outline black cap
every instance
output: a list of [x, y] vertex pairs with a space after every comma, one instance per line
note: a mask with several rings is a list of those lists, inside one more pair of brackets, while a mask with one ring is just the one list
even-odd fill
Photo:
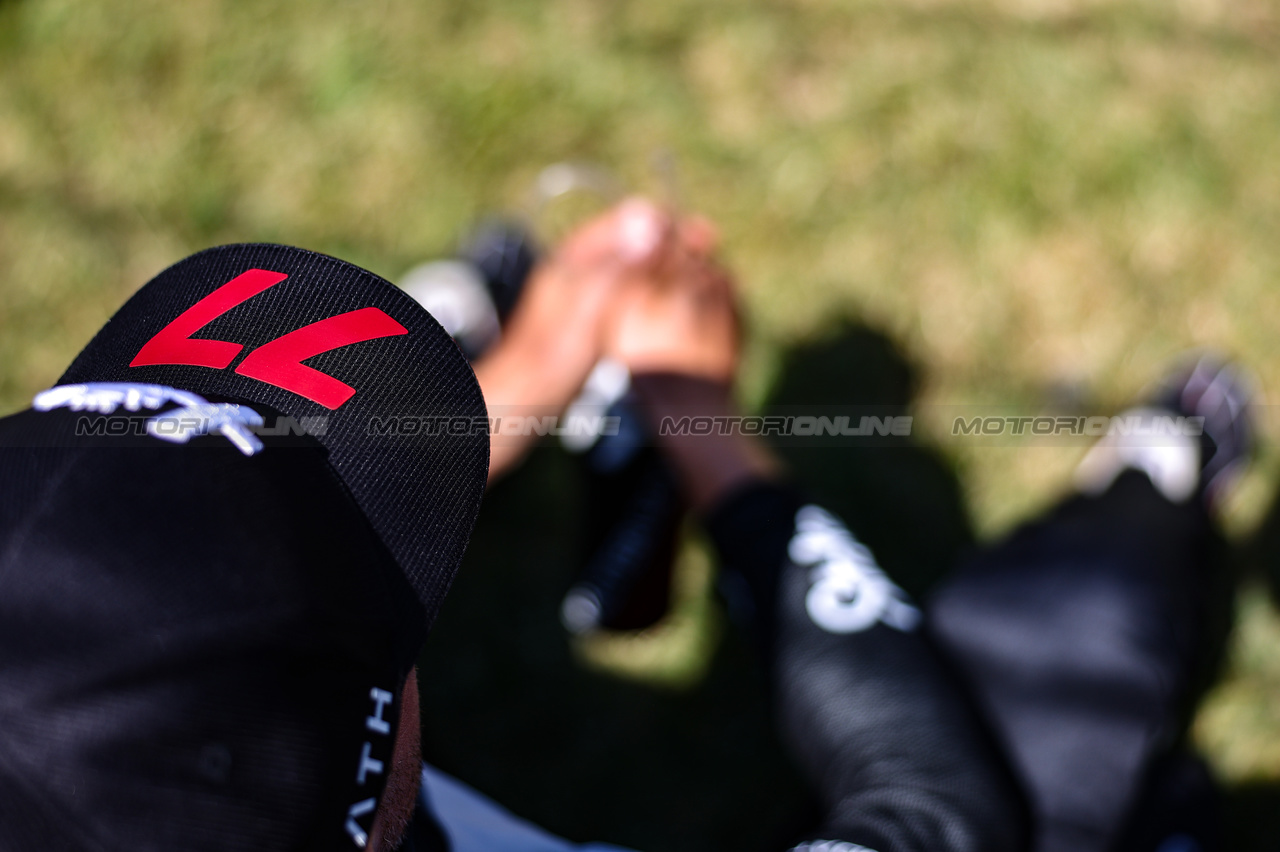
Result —
[[270, 406], [304, 423], [326, 424], [318, 440], [329, 450], [330, 461], [408, 577], [432, 618], [462, 556], [484, 489], [488, 459], [486, 408], [473, 374], [454, 342], [432, 317], [399, 288], [354, 265], [320, 254], [277, 245], [234, 245], [206, 250], [166, 269], [130, 299], [90, 343], [59, 380], [60, 385], [89, 382], [144, 382]]
[[[278, 245], [242, 245], [206, 250], [162, 272], [124, 305], [34, 409], [0, 420], [0, 848], [209, 850], [360, 849], [385, 782], [399, 716], [399, 692], [464, 552], [484, 488], [489, 451], [484, 404], [470, 367], [442, 328], [410, 298], [377, 276], [334, 258]], [[164, 418], [204, 421], [176, 436], [154, 426]]]

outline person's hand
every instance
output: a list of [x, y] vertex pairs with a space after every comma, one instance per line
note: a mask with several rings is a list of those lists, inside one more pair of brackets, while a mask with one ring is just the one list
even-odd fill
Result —
[[627, 200], [575, 230], [534, 271], [495, 354], [527, 358], [525, 369], [539, 372], [539, 383], [548, 389], [547, 397], [536, 402], [554, 408], [568, 403], [602, 353], [602, 323], [619, 290], [627, 283], [646, 276], [661, 262], [661, 255], [669, 240], [670, 220], [657, 206], [640, 199]]
[[[630, 199], [576, 229], [536, 268], [497, 346], [474, 366], [491, 417], [559, 415], [578, 391], [602, 352], [606, 317], [620, 290], [653, 275], [673, 240], [671, 219], [659, 207], [644, 200]], [[505, 434], [491, 438], [490, 482], [513, 467], [532, 445], [535, 436]]]
[[679, 222], [671, 244], [647, 275], [633, 279], [620, 289], [612, 304], [605, 353], [627, 366], [633, 375], [674, 374], [729, 385], [736, 372], [740, 351], [741, 331], [733, 283], [729, 273], [714, 259], [717, 237], [712, 224], [699, 218]]
[[658, 437], [659, 444], [681, 478], [687, 498], [695, 512], [705, 512], [733, 490], [749, 481], [776, 477], [779, 466], [765, 446], [733, 429], [709, 435], [682, 434], [668, 427], [686, 417], [710, 418], [727, 426], [736, 419], [731, 387], [739, 361], [741, 330], [732, 277], [715, 259], [715, 232], [708, 222], [695, 219], [679, 224], [673, 244], [650, 275], [632, 280], [617, 294], [609, 322], [605, 353], [627, 365], [632, 374], [632, 384]]

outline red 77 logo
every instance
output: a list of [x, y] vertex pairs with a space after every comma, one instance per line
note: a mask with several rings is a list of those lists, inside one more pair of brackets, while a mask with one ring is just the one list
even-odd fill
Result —
[[[332, 410], [337, 409], [356, 393], [355, 389], [332, 376], [300, 363], [318, 354], [372, 339], [407, 334], [407, 330], [379, 308], [368, 307], [321, 320], [288, 333], [252, 350], [236, 368], [236, 373], [288, 390]], [[244, 348], [241, 344], [218, 340], [194, 339], [190, 336], [243, 302], [286, 279], [286, 274], [260, 269], [250, 269], [223, 285], [188, 309], [162, 329], [141, 348], [129, 366], [175, 364], [225, 369]]]

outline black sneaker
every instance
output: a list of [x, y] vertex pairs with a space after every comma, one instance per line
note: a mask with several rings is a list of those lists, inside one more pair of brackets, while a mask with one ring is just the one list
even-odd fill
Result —
[[514, 222], [494, 219], [481, 224], [464, 239], [457, 258], [424, 263], [407, 272], [400, 282], [401, 287], [433, 315], [458, 344], [468, 359], [474, 362], [497, 342], [502, 328], [520, 296], [539, 255], [535, 242], [529, 230]]
[[1126, 468], [1144, 471], [1165, 497], [1179, 504], [1197, 495], [1210, 509], [1219, 501], [1246, 466], [1253, 446], [1252, 399], [1253, 383], [1238, 366], [1211, 354], [1200, 354], [1159, 382], [1147, 405], [1127, 410], [1112, 419], [1106, 435], [1094, 445], [1076, 470], [1076, 482], [1081, 491], [1100, 494]]
[[480, 271], [500, 320], [503, 324], [518, 301], [527, 280], [541, 253], [531, 230], [513, 219], [490, 219], [480, 224], [463, 242], [459, 255]]
[[1211, 353], [1194, 356], [1190, 364], [1169, 374], [1159, 385], [1154, 404], [1183, 416], [1203, 418], [1203, 431], [1200, 437], [1200, 491], [1207, 503], [1212, 504], [1222, 497], [1247, 466], [1254, 444], [1253, 404], [1255, 383], [1238, 365]]

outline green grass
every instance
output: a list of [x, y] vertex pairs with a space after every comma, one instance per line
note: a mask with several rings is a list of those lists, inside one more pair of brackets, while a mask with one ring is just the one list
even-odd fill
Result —
[[[11, 0], [0, 3], [0, 413], [17, 410], [55, 378], [115, 307], [159, 269], [202, 246], [241, 240], [285, 241], [342, 256], [393, 279], [418, 260], [444, 252], [480, 213], [520, 206], [536, 173], [549, 162], [580, 159], [608, 166], [638, 190], [662, 190], [651, 165], [656, 152], [671, 151], [679, 168], [679, 199], [723, 223], [727, 254], [741, 274], [753, 342], [743, 387], [749, 401], [764, 399], [784, 352], [851, 318], [885, 331], [920, 370], [919, 420], [959, 476], [979, 533], [992, 537], [1051, 502], [1065, 487], [1081, 447], [975, 446], [948, 440], [948, 406], [986, 404], [1036, 412], [1071, 387], [1105, 410], [1129, 400], [1182, 349], [1208, 345], [1239, 355], [1274, 393], [1280, 382], [1280, 149], [1280, 2], [1019, 0], [612, 2], [325, 0], [278, 2]], [[1259, 590], [1247, 594], [1226, 680], [1211, 696], [1195, 730], [1221, 774], [1234, 784], [1280, 782], [1280, 623]], [[1280, 470], [1274, 447], [1280, 425], [1265, 409], [1261, 463], [1228, 509], [1227, 528], [1241, 542], [1265, 519]]]

